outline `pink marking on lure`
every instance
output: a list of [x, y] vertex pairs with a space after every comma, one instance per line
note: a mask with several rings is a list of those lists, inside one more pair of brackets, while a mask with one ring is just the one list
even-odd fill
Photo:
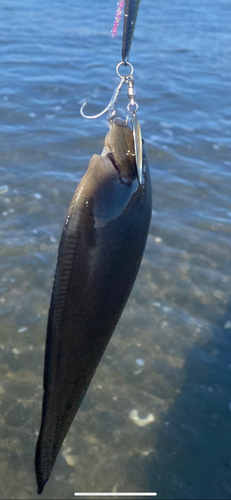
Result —
[[117, 36], [117, 29], [120, 21], [125, 0], [118, 0], [117, 5], [115, 17], [114, 23], [113, 27], [111, 31], [111, 37], [114, 38]]

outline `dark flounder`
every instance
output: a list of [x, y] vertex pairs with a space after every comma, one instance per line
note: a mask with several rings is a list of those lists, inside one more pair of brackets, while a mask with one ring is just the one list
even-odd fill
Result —
[[41, 427], [37, 444], [35, 464], [38, 488], [40, 494], [50, 475], [59, 450], [75, 415], [83, 399], [91, 380], [120, 317], [134, 283], [141, 261], [148, 233], [151, 214], [151, 189], [148, 165], [144, 153], [145, 181], [143, 185], [138, 184], [132, 132], [127, 124], [121, 120], [116, 121], [107, 135], [102, 156], [95, 155], [91, 158], [88, 169], [79, 184], [71, 203], [61, 238], [48, 320], [45, 356], [43, 405]]

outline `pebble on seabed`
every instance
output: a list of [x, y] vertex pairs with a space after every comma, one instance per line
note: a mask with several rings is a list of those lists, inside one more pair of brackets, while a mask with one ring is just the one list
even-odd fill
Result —
[[21, 353], [21, 351], [17, 348], [13, 348], [12, 350], [13, 354], [17, 355]]
[[22, 333], [28, 330], [28, 327], [22, 327], [18, 329], [18, 333]]
[[0, 186], [0, 195], [5, 194], [8, 190], [9, 189], [7, 185], [2, 185], [4, 186]]
[[70, 454], [71, 450], [71, 448], [68, 448], [63, 450], [62, 455], [66, 461], [66, 462], [70, 467], [74, 467], [76, 463], [75, 458]]
[[76, 462], [75, 463], [75, 459], [70, 455], [65, 455], [65, 459], [67, 463], [70, 467], [74, 467]]
[[136, 364], [139, 366], [144, 366], [145, 363], [143, 359], [136, 359]]
[[137, 410], [136, 409], [132, 409], [129, 414], [129, 418], [138, 426], [143, 427], [153, 422], [154, 422], [155, 418], [153, 414], [149, 413], [146, 418], [140, 418]]

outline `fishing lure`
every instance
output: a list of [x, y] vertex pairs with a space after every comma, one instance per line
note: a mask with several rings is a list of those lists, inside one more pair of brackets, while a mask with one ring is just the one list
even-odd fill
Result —
[[130, 50], [132, 42], [135, 27], [139, 6], [140, 0], [125, 0], [125, 8], [124, 19], [123, 34], [122, 55], [122, 59], [123, 61], [128, 60]]
[[107, 112], [109, 112], [108, 119], [112, 116], [116, 106], [117, 100], [123, 84], [126, 83], [128, 84], [128, 96], [130, 101], [127, 107], [128, 112], [127, 115], [126, 120], [130, 122], [132, 126], [134, 142], [136, 162], [137, 169], [137, 173], [140, 184], [142, 184], [143, 180], [142, 153], [142, 138], [140, 125], [138, 121], [136, 113], [138, 109], [138, 105], [135, 101], [136, 94], [134, 84], [133, 70], [133, 66], [128, 62], [124, 64], [131, 69], [128, 75], [124, 76], [120, 74], [119, 70], [122, 65], [124, 65], [123, 61], [117, 65], [116, 70], [117, 74], [121, 79], [120, 83], [116, 88], [109, 103], [105, 109], [99, 113], [95, 115], [86, 115], [83, 111], [89, 100], [89, 98], [85, 100], [81, 107], [80, 111], [83, 117], [89, 119], [93, 119], [97, 118], [101, 116]]
[[123, 30], [122, 55], [122, 61], [125, 62], [128, 58], [132, 42], [135, 27], [139, 6], [140, 0], [118, 0], [117, 5], [114, 23], [113, 27], [111, 31], [111, 35], [113, 38], [117, 36], [117, 31], [120, 20], [122, 15], [122, 11], [125, 3], [124, 21]]
[[124, 5], [124, 0], [119, 0], [117, 3], [117, 5], [115, 17], [113, 28], [112, 27], [111, 34], [112, 38], [113, 38], [117, 36], [117, 31], [119, 23], [121, 18]]

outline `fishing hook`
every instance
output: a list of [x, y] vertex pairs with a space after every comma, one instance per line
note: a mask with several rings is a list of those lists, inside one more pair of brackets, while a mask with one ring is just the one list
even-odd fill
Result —
[[91, 115], [86, 115], [83, 111], [89, 100], [89, 98], [85, 100], [81, 107], [80, 112], [83, 117], [89, 119], [94, 119], [99, 117], [106, 113], [107, 111], [112, 110], [114, 108], [123, 84], [125, 81], [125, 77], [121, 77], [121, 80], [119, 84], [114, 91], [110, 101], [106, 108], [98, 114], [90, 116]]
[[[83, 111], [83, 110], [89, 101], [90, 98], [87, 98], [82, 105], [80, 109], [80, 112], [83, 117], [89, 119], [94, 119], [99, 117], [106, 113], [107, 111], [112, 110], [113, 112], [113, 107], [114, 109], [116, 103], [123, 84], [126, 80], [127, 84], [129, 80], [132, 77], [133, 73], [133, 66], [128, 62], [124, 63], [123, 61], [117, 65], [116, 70], [117, 73], [121, 80], [119, 84], [116, 88], [109, 103], [104, 110], [99, 113], [95, 115], [86, 115]], [[121, 75], [119, 71], [119, 69], [121, 65], [125, 66], [129, 66], [130, 70], [130, 74], [126, 75]]]

